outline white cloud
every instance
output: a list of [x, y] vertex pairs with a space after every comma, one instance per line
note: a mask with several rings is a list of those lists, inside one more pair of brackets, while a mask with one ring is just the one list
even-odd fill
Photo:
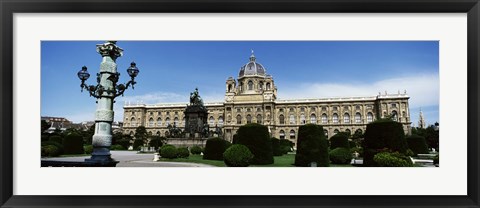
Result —
[[387, 93], [392, 94], [398, 93], [399, 89], [402, 94], [407, 89], [407, 93], [410, 97], [409, 103], [411, 108], [419, 107], [434, 106], [439, 105], [439, 78], [438, 74], [420, 74], [383, 80], [371, 83], [352, 84], [346, 83], [308, 83], [300, 84], [298, 88], [280, 89], [278, 91], [278, 95], [279, 99], [291, 99], [314, 98], [337, 97], [371, 96], [376, 96], [380, 91], [383, 95], [387, 90]]

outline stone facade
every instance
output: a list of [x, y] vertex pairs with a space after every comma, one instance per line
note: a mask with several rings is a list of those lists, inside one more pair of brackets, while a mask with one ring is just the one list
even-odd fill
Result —
[[[299, 126], [310, 123], [322, 125], [328, 138], [338, 132], [347, 131], [353, 133], [357, 131], [365, 132], [367, 124], [377, 119], [393, 115], [393, 119], [403, 124], [405, 133], [409, 135], [411, 128], [409, 105], [409, 97], [406, 93], [380, 94], [376, 96], [359, 97], [282, 100], [277, 99], [277, 88], [272, 77], [266, 73], [265, 69], [256, 59], [252, 52], [249, 62], [241, 68], [237, 81], [230, 76], [226, 81], [225, 101], [217, 103], [205, 103], [208, 113], [208, 122], [210, 127], [222, 127], [224, 138], [230, 141], [240, 126], [249, 123], [259, 123], [267, 126], [272, 136], [277, 138], [288, 139], [296, 143]], [[124, 105], [124, 133], [133, 135], [136, 127], [141, 125], [145, 126], [149, 133], [164, 136], [168, 134], [167, 125], [175, 122], [177, 126], [183, 128], [185, 124], [185, 117], [183, 113], [188, 103], [181, 104], [148, 104]]]

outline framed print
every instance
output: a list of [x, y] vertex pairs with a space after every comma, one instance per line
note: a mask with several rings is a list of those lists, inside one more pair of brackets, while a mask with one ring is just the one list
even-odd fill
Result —
[[[64, 1], [1, 1], [2, 28], [0, 61], [2, 65], [1, 98], [1, 207], [103, 207], [107, 206], [134, 207], [345, 207], [380, 206], [420, 207], [425, 206], [478, 207], [478, 113], [479, 7], [478, 0], [455, 1], [443, 0], [402, 2], [394, 1], [282, 1], [278, 0], [246, 1], [115, 1], [68, 2]], [[270, 162], [249, 146], [248, 138], [257, 136], [240, 130], [242, 124], [265, 126], [257, 131], [290, 143], [287, 150]], [[323, 147], [318, 143], [301, 144], [302, 128], [313, 123], [322, 125], [322, 130], [315, 129], [321, 138], [330, 139], [324, 146], [327, 160], [311, 159], [300, 153], [313, 146]], [[386, 146], [374, 146], [370, 138], [387, 138], [362, 133], [375, 124], [382, 125], [399, 122], [399, 140], [382, 139]], [[234, 145], [219, 141], [224, 148], [218, 162], [204, 162], [209, 153], [200, 149], [213, 139], [194, 139], [220, 137]], [[55, 137], [55, 132], [67, 131], [68, 121], [63, 117], [77, 121], [94, 120], [79, 137], [70, 136], [79, 132], [64, 133], [64, 138]], [[181, 157], [168, 161], [168, 154], [155, 145], [155, 139], [177, 151], [172, 157]], [[343, 166], [336, 164], [341, 159], [342, 143], [348, 143]], [[141, 125], [149, 140], [139, 141]], [[193, 147], [198, 147], [204, 156], [194, 155]], [[252, 153], [247, 163], [238, 157]], [[33, 133], [39, 131], [50, 134], [45, 138]], [[348, 136], [341, 142], [334, 144], [345, 132]], [[59, 149], [70, 156], [57, 157]], [[120, 131], [120, 137], [112, 140], [115, 130]], [[117, 152], [113, 147], [134, 150]], [[124, 146], [122, 135], [130, 136]], [[268, 146], [274, 148], [274, 141], [268, 140]], [[412, 137], [412, 130], [423, 138]], [[37, 122], [39, 115], [46, 124]], [[424, 139], [421, 146], [414, 142]], [[188, 156], [180, 156], [183, 149]]]

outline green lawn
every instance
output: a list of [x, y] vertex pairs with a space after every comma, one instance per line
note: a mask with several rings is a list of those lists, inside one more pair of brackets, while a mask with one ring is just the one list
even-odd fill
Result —
[[[183, 162], [198, 163], [207, 164], [219, 167], [226, 167], [225, 163], [223, 161], [211, 160], [203, 160], [201, 155], [190, 155], [189, 158], [183, 158], [171, 159], [161, 158], [160, 161], [175, 162]], [[249, 167], [296, 167], [292, 164], [294, 164], [295, 156], [294, 154], [286, 154], [288, 155], [279, 156], [275, 156], [274, 158], [274, 162], [273, 164], [265, 165], [252, 165]], [[354, 167], [350, 165], [337, 165], [331, 164], [330, 167]]]

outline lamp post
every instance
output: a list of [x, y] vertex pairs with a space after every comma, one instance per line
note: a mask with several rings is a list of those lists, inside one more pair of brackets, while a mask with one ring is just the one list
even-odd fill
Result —
[[91, 158], [85, 160], [85, 163], [89, 163], [93, 166], [115, 166], [118, 162], [111, 158], [110, 149], [112, 138], [111, 128], [114, 116], [113, 106], [115, 98], [121, 95], [123, 96], [125, 90], [131, 86], [133, 90], [136, 83], [134, 79], [138, 75], [139, 70], [133, 61], [127, 71], [127, 72], [132, 79], [125, 84], [117, 84], [120, 75], [117, 71], [116, 59], [124, 54], [122, 49], [116, 45], [116, 41], [107, 41], [102, 44], [97, 44], [97, 51], [102, 57], [102, 61], [100, 65], [100, 71], [97, 75], [97, 85], [88, 85], [84, 83], [90, 76], [85, 65], [77, 74], [81, 82], [81, 91], [87, 90], [92, 97], [96, 98], [97, 108], [95, 114], [95, 131], [92, 142], [93, 150]]

